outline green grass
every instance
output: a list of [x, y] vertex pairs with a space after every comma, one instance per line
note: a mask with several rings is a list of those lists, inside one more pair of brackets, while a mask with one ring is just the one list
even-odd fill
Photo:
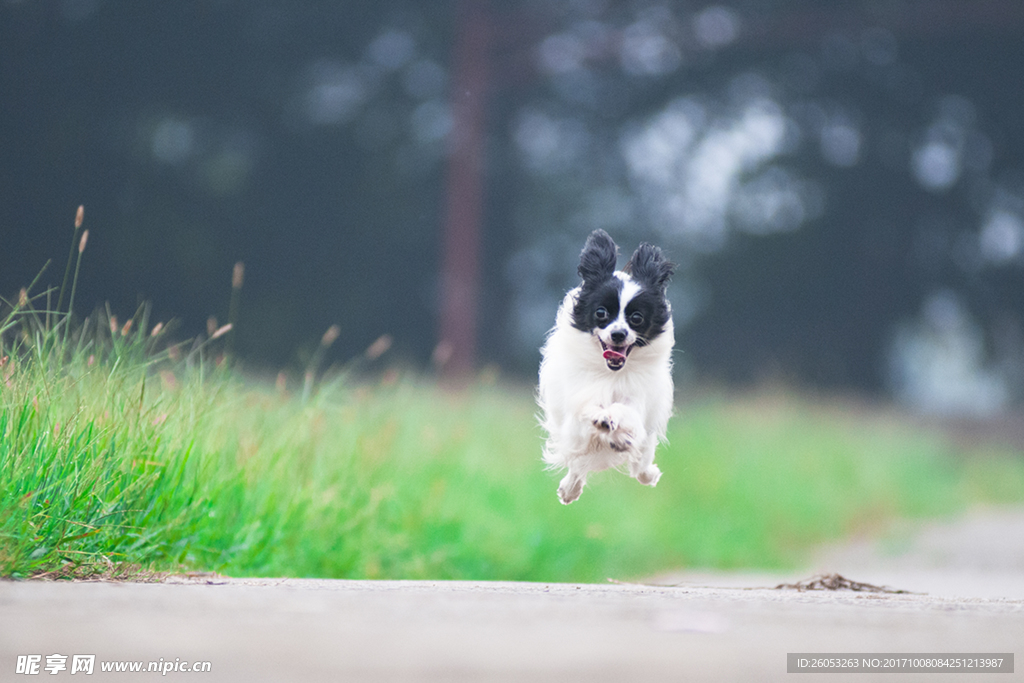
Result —
[[1010, 451], [959, 452], [937, 436], [901, 425], [883, 414], [827, 407], [783, 393], [682, 403], [657, 460], [665, 475], [654, 490], [613, 471], [593, 475], [580, 500], [566, 508], [554, 494], [560, 474], [543, 470], [530, 388], [481, 384], [453, 393], [418, 378], [389, 375], [383, 382], [351, 382], [344, 373], [316, 383], [293, 381], [294, 394], [243, 377], [223, 363], [225, 338], [191, 346], [169, 346], [162, 333], [153, 336], [142, 309], [127, 329], [99, 312], [71, 331], [67, 313], [42, 314], [22, 299], [0, 321], [0, 577], [120, 575], [151, 571], [215, 571], [231, 575], [369, 578], [600, 581], [681, 568], [779, 568], [796, 566], [817, 543], [880, 527], [894, 518], [953, 514], [976, 502], [1024, 502], [1024, 459]]
[[785, 395], [686, 403], [680, 407], [658, 459], [665, 476], [653, 490], [612, 471], [594, 475], [579, 502], [563, 507], [554, 495], [559, 474], [542, 470], [539, 432], [529, 389], [479, 385], [456, 394], [412, 378], [373, 384], [349, 384], [343, 375], [321, 385], [307, 402], [211, 364], [212, 348], [175, 362], [146, 335], [109, 333], [94, 315], [95, 338], [70, 334], [66, 346], [45, 333], [8, 337], [0, 410], [0, 576], [89, 574], [127, 563], [148, 570], [212, 570], [231, 575], [576, 581], [628, 578], [680, 567], [793, 567], [816, 543], [879, 526], [897, 517], [950, 514], [978, 501], [1024, 501], [1024, 461], [1007, 453], [960, 454], [937, 438], [870, 415], [846, 416]]

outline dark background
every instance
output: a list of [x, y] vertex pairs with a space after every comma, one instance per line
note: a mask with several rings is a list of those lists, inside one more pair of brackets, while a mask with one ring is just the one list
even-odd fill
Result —
[[[150, 300], [156, 320], [179, 318], [181, 336], [201, 334], [210, 315], [226, 320], [233, 263], [247, 265], [235, 348], [247, 368], [298, 367], [332, 323], [342, 328], [330, 360], [345, 363], [385, 332], [395, 338], [390, 360], [426, 370], [447, 329], [475, 330], [475, 344], [456, 341], [455, 358], [526, 380], [535, 372], [539, 346], [562, 293], [574, 284], [576, 256], [588, 231], [603, 226], [628, 253], [643, 239], [659, 243], [681, 267], [674, 285], [680, 379], [742, 386], [771, 379], [814, 388], [892, 395], [926, 410], [985, 413], [1010, 407], [1022, 392], [1024, 223], [1024, 5], [1017, 0], [908, 0], [888, 2], [801, 0], [720, 4], [599, 0], [448, 2], [229, 0], [134, 3], [106, 0], [3, 0], [0, 11], [0, 296], [12, 297], [52, 258], [43, 284], [59, 285], [79, 203], [90, 231], [75, 308], [81, 313], [106, 302], [123, 317]], [[448, 276], [472, 288], [477, 303], [445, 329]]]

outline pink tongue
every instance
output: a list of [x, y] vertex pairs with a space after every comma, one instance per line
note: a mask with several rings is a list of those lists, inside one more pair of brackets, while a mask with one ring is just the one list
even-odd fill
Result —
[[607, 360], [625, 360], [625, 355], [616, 351], [608, 349], [603, 352], [603, 358]]

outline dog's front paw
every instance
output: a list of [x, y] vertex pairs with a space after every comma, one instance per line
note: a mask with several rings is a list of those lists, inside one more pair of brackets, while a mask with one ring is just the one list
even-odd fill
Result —
[[620, 429], [609, 434], [608, 443], [609, 447], [613, 450], [621, 453], [634, 451], [634, 440], [631, 434]]
[[618, 404], [615, 404], [606, 409], [600, 409], [592, 415], [591, 421], [598, 435], [605, 444], [616, 452], [624, 452], [633, 451], [637, 440], [635, 433], [631, 426], [632, 422], [624, 412], [623, 407]]
[[600, 411], [592, 417], [592, 423], [597, 430], [605, 433], [614, 432], [618, 427], [618, 421], [607, 411]]

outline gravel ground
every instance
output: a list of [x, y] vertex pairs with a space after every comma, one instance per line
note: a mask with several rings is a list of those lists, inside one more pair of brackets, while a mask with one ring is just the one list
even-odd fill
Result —
[[[672, 586], [629, 584], [582, 585], [479, 582], [385, 582], [176, 577], [162, 584], [0, 582], [0, 680], [22, 680], [16, 672], [18, 655], [67, 655], [95, 654], [94, 680], [153, 680], [159, 673], [102, 673], [101, 662], [211, 662], [209, 673], [168, 672], [165, 677], [225, 681], [693, 681], [858, 681], [893, 680], [888, 674], [788, 674], [786, 653], [1014, 653], [1018, 661], [1024, 649], [1024, 511], [987, 511], [947, 524], [894, 532], [885, 542], [858, 542], [824, 550], [817, 562], [856, 581], [885, 584], [915, 593], [777, 590], [765, 587], [806, 577], [706, 573], [658, 577]], [[1018, 681], [1022, 673], [957, 674], [938, 678], [950, 681]], [[907, 674], [898, 681], [935, 680], [937, 674]], [[47, 680], [72, 675], [68, 669], [53, 676], [40, 669]]]

